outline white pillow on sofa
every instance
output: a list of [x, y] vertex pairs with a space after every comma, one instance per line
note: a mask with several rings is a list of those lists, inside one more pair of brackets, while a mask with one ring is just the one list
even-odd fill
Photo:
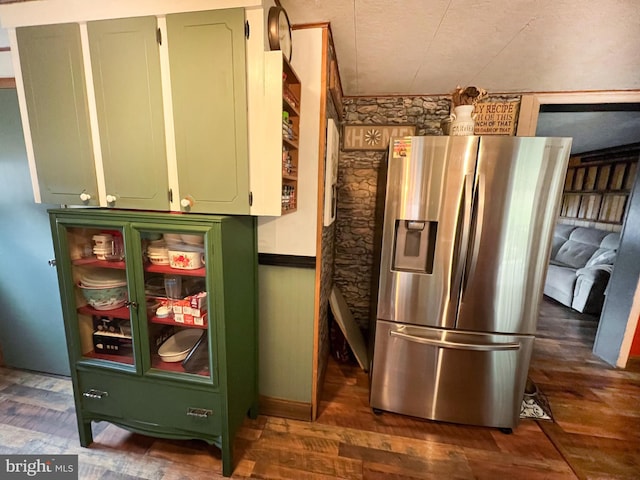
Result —
[[615, 250], [603, 249], [598, 249], [589, 260], [584, 267], [590, 267], [598, 265], [613, 265], [617, 253]]

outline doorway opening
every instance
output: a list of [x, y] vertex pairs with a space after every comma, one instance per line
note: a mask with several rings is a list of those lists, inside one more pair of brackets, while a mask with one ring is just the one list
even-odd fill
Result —
[[[597, 92], [593, 93], [531, 95], [523, 95], [518, 134], [524, 136], [569, 136], [575, 139], [571, 154], [640, 142], [640, 92], [623, 92], [615, 93]], [[594, 353], [613, 365], [624, 367], [628, 358], [630, 346], [638, 323], [638, 314], [631, 302], [640, 276], [627, 276], [625, 289], [632, 291], [628, 306], [610, 317], [605, 310], [599, 322]], [[638, 202], [630, 202], [632, 195], [630, 190], [627, 204], [628, 210], [633, 210]], [[603, 349], [598, 347], [598, 337], [607, 342]], [[599, 335], [604, 327], [610, 334], [613, 329], [614, 335]], [[637, 190], [638, 180], [629, 184]], [[615, 296], [617, 292], [608, 291], [608, 295]], [[619, 227], [624, 238], [624, 226]]]

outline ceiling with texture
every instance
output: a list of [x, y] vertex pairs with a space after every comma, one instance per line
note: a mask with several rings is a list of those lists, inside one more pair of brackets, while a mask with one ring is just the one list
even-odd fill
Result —
[[[329, 22], [331, 26], [345, 96], [426, 95], [450, 94], [456, 86], [476, 85], [492, 93], [560, 92], [612, 90], [640, 90], [640, 0], [280, 0], [293, 24]], [[537, 135], [574, 137], [573, 153], [632, 143], [640, 142], [640, 105], [623, 111], [586, 111], [582, 108], [560, 112], [544, 112], [540, 114]], [[0, 71], [4, 61], [10, 69], [9, 52], [0, 52]], [[8, 46], [6, 31], [0, 29], [0, 48]], [[294, 45], [293, 56], [303, 55]], [[17, 0], [0, 0], [0, 3], [12, 3]]]
[[[472, 85], [486, 89], [490, 93], [562, 92], [640, 89], [640, 0], [280, 0], [293, 24], [330, 22], [345, 96], [423, 95], [450, 94], [456, 86]], [[577, 153], [640, 142], [640, 105], [630, 109], [589, 112], [582, 107], [562, 112], [540, 113], [537, 136], [568, 136], [574, 139], [572, 152]], [[304, 54], [293, 45], [293, 56]]]
[[457, 86], [475, 85], [493, 93], [640, 89], [640, 1], [634, 0], [279, 0], [287, 11], [292, 24], [330, 22], [337, 54], [344, 94], [348, 96], [400, 94], [412, 95], [449, 93]]

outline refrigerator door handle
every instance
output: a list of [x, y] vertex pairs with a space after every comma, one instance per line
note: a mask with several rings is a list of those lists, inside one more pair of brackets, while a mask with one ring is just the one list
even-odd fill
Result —
[[473, 190], [473, 203], [471, 215], [473, 216], [473, 223], [470, 228], [469, 241], [469, 245], [466, 257], [461, 290], [461, 299], [464, 298], [468, 281], [473, 275], [476, 269], [481, 239], [485, 205], [485, 195], [486, 191], [485, 176], [479, 171], [476, 178], [476, 184]]
[[427, 338], [408, 334], [396, 331], [390, 331], [389, 334], [392, 337], [398, 337], [408, 341], [433, 346], [440, 348], [447, 348], [460, 350], [483, 351], [495, 351], [516, 350], [520, 350], [520, 343], [491, 343], [479, 344], [455, 342], [444, 340]]
[[456, 241], [452, 262], [454, 274], [451, 278], [450, 291], [450, 298], [455, 301], [455, 306], [457, 307], [461, 283], [463, 279], [465, 262], [468, 251], [469, 234], [471, 222], [473, 191], [473, 186], [474, 174], [466, 174], [464, 177], [463, 196], [460, 210], [458, 213], [458, 223], [462, 225], [457, 229], [455, 243]]

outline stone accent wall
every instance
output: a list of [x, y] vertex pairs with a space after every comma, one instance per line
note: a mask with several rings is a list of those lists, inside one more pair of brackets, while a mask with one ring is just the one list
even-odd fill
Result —
[[345, 114], [344, 119], [346, 124], [401, 124], [416, 125], [416, 135], [441, 135], [440, 121], [449, 114], [450, 106], [450, 96], [434, 96], [432, 97], [363, 97], [345, 98], [344, 103]]
[[[386, 151], [341, 151], [340, 155], [338, 179], [338, 201], [335, 238], [335, 263], [334, 282], [340, 289], [357, 323], [367, 338], [370, 320], [371, 294], [377, 286], [376, 270], [379, 259], [375, 258], [375, 234], [382, 220], [382, 212], [376, 212], [376, 199], [378, 192], [379, 178], [384, 178], [383, 168], [386, 172]], [[443, 135], [439, 123], [450, 113], [450, 95], [441, 96], [393, 97], [353, 97], [344, 99], [344, 120], [346, 124], [405, 124], [416, 125], [416, 135]], [[520, 101], [520, 96], [494, 96], [488, 97], [485, 101], [503, 102], [508, 101]]]

